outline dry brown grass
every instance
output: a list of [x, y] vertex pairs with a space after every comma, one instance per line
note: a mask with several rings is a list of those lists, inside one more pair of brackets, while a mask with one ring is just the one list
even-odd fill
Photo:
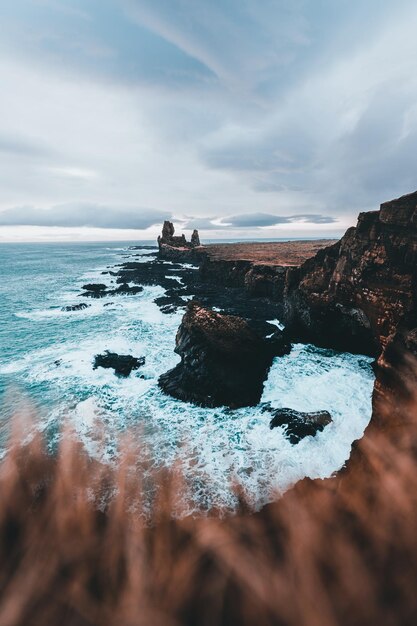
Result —
[[180, 477], [166, 474], [154, 476], [155, 503], [144, 522], [142, 495], [144, 488], [137, 473], [131, 472], [131, 452], [126, 452], [117, 471], [92, 460], [67, 432], [56, 457], [46, 455], [40, 438], [26, 445], [15, 445], [0, 466], [0, 626], [170, 626], [186, 624], [196, 626], [282, 626], [396, 626], [417, 624], [417, 397], [405, 407], [407, 428], [395, 430], [395, 439], [390, 430], [372, 429], [356, 449], [350, 469], [339, 479], [301, 482], [281, 499], [255, 515], [248, 511], [242, 498], [241, 514], [226, 518], [173, 519], [171, 513], [175, 505]]

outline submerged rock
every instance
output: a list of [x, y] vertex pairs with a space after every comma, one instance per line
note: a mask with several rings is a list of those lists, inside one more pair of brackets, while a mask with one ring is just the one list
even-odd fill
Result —
[[110, 290], [107, 291], [107, 295], [115, 295], [120, 294], [131, 295], [135, 295], [142, 292], [144, 287], [140, 286], [130, 286], [130, 285], [126, 283], [122, 283], [117, 288]]
[[116, 375], [126, 377], [130, 375], [131, 371], [137, 369], [145, 364], [145, 357], [141, 357], [137, 358], [130, 355], [121, 355], [107, 351], [104, 354], [96, 355], [94, 361], [93, 369], [97, 369], [99, 367], [114, 369]]
[[61, 311], [65, 312], [78, 311], [83, 310], [87, 308], [92, 305], [90, 305], [85, 303], [81, 303], [73, 305], [68, 305], [61, 308]]
[[176, 398], [203, 406], [213, 407], [226, 405], [233, 408], [256, 405], [259, 401], [263, 390], [263, 383], [266, 378], [274, 356], [288, 353], [290, 349], [282, 334], [279, 342], [277, 336], [271, 344], [251, 327], [245, 319], [235, 316], [223, 315], [207, 309], [196, 302], [190, 302], [176, 336], [176, 351], [181, 357], [181, 362], [175, 368], [160, 376], [159, 384], [163, 391]]
[[267, 408], [273, 416], [270, 422], [270, 428], [285, 427], [285, 434], [292, 444], [296, 444], [302, 439], [307, 436], [314, 436], [319, 432], [323, 431], [324, 427], [332, 422], [332, 418], [329, 412], [325, 411], [311, 412], [300, 412], [290, 408], [283, 408], [275, 409]]

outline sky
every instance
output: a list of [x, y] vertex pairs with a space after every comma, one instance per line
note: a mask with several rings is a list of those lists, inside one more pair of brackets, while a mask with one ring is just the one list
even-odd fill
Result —
[[165, 218], [173, 220], [178, 231], [199, 228], [202, 239], [339, 236], [356, 221], [359, 211], [376, 210], [381, 202], [417, 190], [417, 2], [411, 0], [253, 0], [0, 0], [0, 242], [155, 239]]

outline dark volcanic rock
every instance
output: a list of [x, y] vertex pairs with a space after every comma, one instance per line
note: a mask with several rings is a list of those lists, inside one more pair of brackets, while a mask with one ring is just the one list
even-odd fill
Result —
[[162, 235], [158, 239], [158, 243], [166, 243], [172, 245], [176, 243], [181, 244], [186, 243], [185, 236], [183, 235], [174, 239], [175, 230], [174, 226], [172, 222], [165, 220], [163, 226], [162, 231]]
[[210, 407], [226, 405], [232, 408], [255, 405], [259, 402], [266, 377], [274, 355], [288, 353], [290, 348], [281, 335], [281, 342], [277, 339], [269, 345], [244, 319], [235, 316], [223, 315], [204, 308], [196, 302], [190, 302], [177, 334], [175, 351], [181, 356], [181, 363], [160, 377], [159, 384], [165, 392], [179, 399]]
[[163, 225], [162, 234], [157, 240], [158, 241], [159, 253], [160, 257], [163, 258], [175, 261], [187, 259], [196, 247], [200, 247], [200, 241], [198, 231], [194, 230], [191, 238], [191, 242], [187, 241], [184, 234], [180, 236], [175, 236], [175, 229], [173, 223], [169, 221], [165, 221]]
[[191, 246], [193, 247], [197, 247], [201, 245], [200, 242], [200, 240], [198, 230], [194, 229], [191, 238]]
[[120, 355], [107, 351], [103, 354], [95, 356], [93, 369], [97, 369], [99, 367], [115, 369], [115, 375], [126, 377], [130, 375], [131, 371], [137, 369], [145, 364], [145, 357], [141, 357], [137, 358], [130, 355]]
[[106, 294], [106, 288], [107, 288], [105, 284], [86, 284], [81, 287], [85, 290], [82, 295], [86, 297], [99, 298], [104, 297]]
[[167, 289], [171, 288], [178, 285], [177, 275], [187, 276], [197, 271], [194, 269], [186, 269], [179, 263], [168, 263], [158, 259], [147, 262], [129, 262], [124, 264], [118, 273], [117, 283], [130, 282], [141, 285], [159, 285]]
[[61, 308], [61, 310], [65, 312], [77, 311], [84, 310], [90, 306], [92, 306], [85, 303], [81, 303], [73, 305], [68, 305]]
[[307, 436], [315, 436], [317, 432], [321, 432], [325, 426], [332, 422], [331, 414], [326, 411], [322, 411], [309, 413], [296, 411], [289, 408], [281, 408], [277, 409], [269, 409], [273, 415], [270, 424], [271, 429], [284, 426], [286, 435], [292, 444], [296, 444], [303, 438]]
[[187, 303], [176, 291], [172, 290], [168, 290], [165, 295], [157, 298], [154, 301], [160, 309], [162, 313], [167, 314], [175, 313], [179, 307], [185, 307]]
[[102, 284], [87, 284], [83, 286], [84, 292], [80, 295], [83, 297], [98, 298], [102, 298], [106, 296], [119, 295], [117, 294], [130, 295], [135, 295], [143, 291], [143, 287], [139, 286], [131, 286], [124, 281], [124, 279], [118, 280], [121, 284], [116, 288], [112, 289], [108, 289], [106, 285]]
[[142, 292], [143, 291], [143, 287], [139, 286], [130, 286], [129, 284], [125, 283], [121, 283], [118, 287], [112, 290], [107, 291], [107, 295], [115, 295], [120, 294], [131, 295], [135, 295]]

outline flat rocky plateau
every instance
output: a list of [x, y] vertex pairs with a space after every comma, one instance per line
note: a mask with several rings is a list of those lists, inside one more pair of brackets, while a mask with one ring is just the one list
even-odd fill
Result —
[[320, 250], [335, 243], [338, 240], [330, 239], [322, 239], [318, 240], [273, 242], [251, 242], [208, 244], [201, 247], [210, 260], [223, 261], [248, 261], [255, 264], [264, 264], [278, 266], [296, 266], [300, 265], [308, 259], [314, 256]]

